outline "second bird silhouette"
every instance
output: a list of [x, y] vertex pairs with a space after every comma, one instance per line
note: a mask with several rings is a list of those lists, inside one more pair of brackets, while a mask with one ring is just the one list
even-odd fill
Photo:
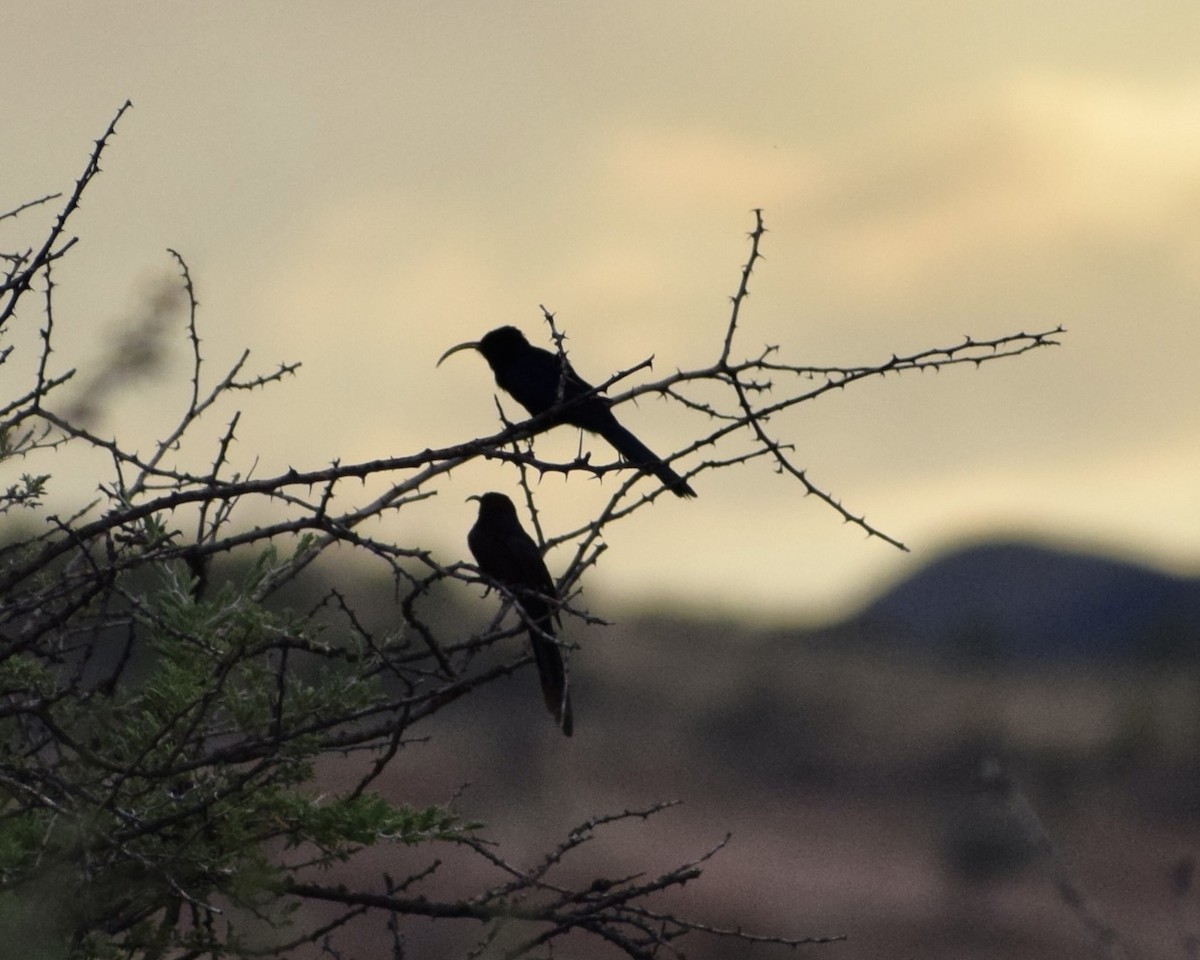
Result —
[[560, 421], [600, 435], [629, 463], [658, 477], [668, 489], [680, 497], [693, 497], [697, 494], [684, 479], [617, 421], [607, 399], [594, 392], [594, 388], [580, 377], [567, 362], [554, 353], [530, 344], [522, 332], [513, 326], [504, 326], [491, 331], [480, 340], [459, 344], [446, 351], [438, 361], [439, 366], [450, 354], [472, 348], [482, 354], [492, 370], [497, 384], [534, 416], [552, 409], [561, 398], [563, 409]]
[[565, 668], [554, 631], [556, 589], [537, 545], [520, 524], [514, 504], [505, 494], [489, 492], [467, 498], [479, 502], [478, 519], [468, 534], [468, 544], [480, 570], [510, 591], [523, 610], [546, 706], [566, 736], [573, 734], [573, 714]]

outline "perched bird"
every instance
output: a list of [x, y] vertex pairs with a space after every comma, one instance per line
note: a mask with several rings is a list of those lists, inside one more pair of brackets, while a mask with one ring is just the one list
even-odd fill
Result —
[[561, 400], [563, 407], [559, 422], [566, 423], [600, 435], [629, 463], [658, 477], [669, 490], [681, 497], [695, 497], [696, 493], [685, 480], [618, 422], [610, 409], [610, 401], [594, 392], [594, 388], [577, 375], [571, 366], [556, 354], [530, 344], [520, 330], [510, 325], [491, 330], [481, 340], [459, 344], [446, 351], [438, 361], [438, 366], [452, 354], [465, 349], [479, 350], [492, 369], [497, 384], [534, 416], [551, 409]]
[[514, 504], [505, 494], [489, 492], [467, 498], [479, 502], [478, 519], [468, 534], [468, 545], [480, 570], [509, 590], [521, 606], [528, 624], [528, 631], [546, 705], [565, 735], [573, 734], [573, 716], [567, 678], [560, 650], [554, 638], [556, 589], [536, 543], [521, 526]]

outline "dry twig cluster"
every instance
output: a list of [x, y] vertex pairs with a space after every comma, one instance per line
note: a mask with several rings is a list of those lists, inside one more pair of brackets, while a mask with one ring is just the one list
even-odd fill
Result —
[[[202, 471], [181, 468], [180, 450], [202, 447], [201, 426], [235, 397], [295, 374], [298, 363], [249, 374], [247, 353], [213, 380], [202, 358], [196, 294], [184, 257], [173, 251], [186, 301], [192, 377], [177, 424], [145, 455], [95, 433], [60, 400], [76, 372], [54, 368], [53, 267], [77, 242], [65, 230], [129, 103], [113, 119], [40, 246], [6, 255], [0, 291], [0, 337], [25, 318], [17, 306], [41, 288], [41, 350], [31, 382], [0, 404], [0, 457], [11, 477], [0, 496], [0, 515], [39, 522], [31, 533], [12, 535], [0, 550], [0, 916], [23, 937], [56, 936], [79, 956], [281, 956], [307, 942], [340, 957], [335, 931], [365, 913], [388, 915], [401, 956], [401, 916], [462, 919], [484, 924], [476, 952], [518, 956], [579, 931], [602, 939], [633, 958], [660, 955], [689, 933], [793, 945], [827, 938], [762, 938], [685, 920], [652, 907], [658, 893], [691, 881], [719, 848], [650, 880], [635, 874], [574, 889], [554, 880], [555, 868], [607, 824], [656, 815], [663, 807], [599, 817], [582, 825], [531, 868], [510, 864], [449, 809], [418, 810], [379, 800], [370, 789], [418, 725], [457, 699], [530, 663], [528, 655], [498, 655], [497, 644], [523, 630], [502, 614], [475, 636], [450, 634], [429, 615], [444, 582], [482, 583], [477, 568], [386, 540], [370, 523], [436, 494], [455, 468], [477, 457], [516, 467], [540, 543], [569, 553], [558, 584], [566, 614], [594, 619], [573, 604], [581, 577], [603, 551], [603, 531], [649, 506], [663, 491], [618, 463], [549, 462], [536, 456], [532, 441], [553, 417], [507, 422], [494, 434], [404, 456], [251, 477], [232, 463], [231, 448], [242, 412], [231, 412]], [[903, 546], [814, 483], [786, 440], [772, 433], [771, 415], [871, 378], [994, 361], [1051, 345], [1059, 330], [972, 340], [858, 367], [820, 367], [786, 362], [776, 346], [738, 360], [739, 325], [766, 228], [756, 211], [749, 254], [713, 364], [634, 383], [651, 361], [635, 363], [603, 383], [615, 406], [652, 394], [690, 410], [697, 435], [668, 458], [691, 480], [746, 461], [765, 460], [869, 535]], [[397, 585], [397, 628], [382, 636], [364, 627], [344, 595], [331, 588], [306, 616], [268, 610], [270, 599], [336, 544], [384, 562]], [[578, 528], [547, 536], [541, 527], [531, 477], [548, 471], [603, 476], [621, 472], [597, 516]], [[68, 516], [47, 515], [42, 503], [51, 473], [12, 473], [79, 446], [105, 454], [112, 466], [97, 498]], [[403, 879], [377, 878], [355, 889], [323, 885], [317, 868], [372, 844], [395, 841], [430, 850], [428, 863]], [[424, 894], [443, 843], [483, 860], [504, 878], [494, 886], [447, 900]], [[365, 754], [362, 778], [342, 795], [318, 800], [306, 792], [316, 758]], [[239, 583], [209, 584], [212, 560], [245, 557], [247, 572]], [[285, 923], [297, 901], [338, 906], [333, 921]], [[257, 501], [270, 501], [281, 519], [257, 526], [238, 522]], [[387, 489], [363, 504], [353, 497], [365, 477], [386, 478]], [[49, 924], [9, 916], [33, 903], [46, 907]], [[0, 215], [0, 223], [56, 200], [55, 193]], [[316, 612], [336, 614], [337, 631], [316, 626]], [[15, 359], [12, 345], [0, 347], [0, 370]]]

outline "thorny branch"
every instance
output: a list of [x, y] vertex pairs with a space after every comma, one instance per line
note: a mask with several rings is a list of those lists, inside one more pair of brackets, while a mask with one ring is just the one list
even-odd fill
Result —
[[[265, 374], [248, 373], [248, 352], [213, 378], [202, 355], [196, 288], [184, 257], [171, 249], [186, 300], [191, 373], [177, 422], [147, 453], [97, 435], [59, 401], [75, 371], [56, 371], [52, 337], [66, 320], [54, 312], [52, 267], [75, 243], [65, 230], [130, 104], [124, 104], [96, 145], [84, 170], [38, 248], [2, 255], [8, 269], [0, 281], [0, 338], [11, 332], [23, 295], [43, 284], [41, 337], [30, 383], [0, 403], [0, 464], [32, 464], [68, 448], [102, 454], [113, 470], [96, 499], [66, 516], [47, 514], [42, 499], [53, 474], [28, 472], [0, 487], [0, 517], [16, 511], [43, 519], [41, 528], [0, 545], [0, 726], [7, 750], [0, 762], [0, 826], [28, 817], [59, 844], [55, 857], [82, 862], [89, 884], [130, 892], [81, 906], [76, 939], [98, 930], [125, 938], [153, 926], [152, 947], [129, 948], [129, 956], [161, 956], [178, 937], [182, 956], [207, 956], [228, 922], [214, 900], [231, 895], [218, 870], [189, 870], [180, 850], [234, 857], [269, 843], [299, 843], [295, 826], [277, 815], [253, 819], [254, 828], [222, 845], [220, 827], [249, 799], [305, 780], [294, 756], [364, 754], [370, 759], [349, 798], [365, 801], [369, 787], [423, 729], [418, 724], [483, 686], [528, 666], [532, 658], [506, 642], [526, 629], [507, 607], [474, 634], [444, 625], [437, 613], [447, 588], [491, 586], [475, 567], [387, 539], [378, 522], [441, 493], [454, 469], [481, 457], [515, 469], [539, 544], [571, 554], [559, 577], [560, 613], [586, 624], [604, 621], [578, 605], [580, 580], [605, 552], [604, 531], [653, 503], [663, 491], [657, 483], [593, 450], [561, 463], [539, 458], [533, 439], [556, 422], [559, 411], [501, 424], [493, 434], [403, 456], [253, 476], [255, 464], [238, 469], [231, 454], [242, 411], [229, 409], [213, 445], [195, 439], [202, 423], [244, 391], [267, 387], [295, 374], [300, 364], [286, 363]], [[366, 913], [460, 919], [485, 924], [475, 955], [494, 949], [514, 958], [566, 937], [593, 935], [631, 957], [661, 956], [690, 934], [796, 946], [830, 939], [763, 937], [683, 919], [651, 908], [657, 894], [693, 880], [724, 844], [656, 878], [597, 879], [581, 890], [556, 880], [560, 864], [610, 823], [658, 814], [657, 807], [597, 818], [581, 825], [531, 869], [510, 864], [468, 830], [443, 838], [433, 829], [412, 837], [444, 840], [500, 872], [502, 880], [473, 896], [438, 900], [419, 893], [437, 866], [421, 866], [404, 880], [354, 890], [319, 885], [304, 867], [340, 855], [304, 837], [307, 858], [276, 893], [342, 907], [344, 914], [262, 952], [280, 955], [300, 943], [320, 944], [332, 956], [338, 927]], [[654, 358], [633, 362], [598, 386], [617, 406], [652, 394], [688, 410], [693, 437], [667, 457], [690, 480], [733, 465], [765, 460], [872, 537], [904, 547], [812, 482], [788, 441], [767, 428], [773, 414], [871, 378], [989, 362], [1052, 345], [1061, 329], [963, 341], [852, 368], [789, 364], [774, 345], [738, 360], [746, 303], [766, 229], [757, 209], [748, 254], [713, 364], [639, 382]], [[259, 607], [335, 547], [382, 562], [395, 583], [396, 629], [383, 634], [366, 625], [336, 586], [314, 600], [308, 617], [269, 622]], [[545, 531], [531, 480], [548, 472], [616, 479], [592, 520], [572, 531]], [[145, 710], [141, 734], [114, 742], [80, 722], [99, 703], [112, 715]], [[211, 586], [210, 567], [218, 556], [243, 562], [247, 591]], [[57, 839], [54, 825], [104, 816], [108, 834]], [[176, 684], [156, 702], [146, 671], [158, 661], [175, 669]], [[1, 214], [2, 222], [60, 197], [54, 193]], [[157, 855], [151, 841], [181, 837], [170, 858]], [[557, 349], [564, 362], [566, 337], [543, 307]], [[356, 502], [366, 479], [382, 478], [385, 488]], [[190, 469], [181, 451], [207, 450]], [[250, 522], [266, 504], [277, 519]], [[0, 366], [17, 349], [0, 343]], [[187, 684], [189, 664], [206, 682]], [[331, 683], [327, 702], [313, 676]]]
[[398, 914], [475, 921], [484, 925], [478, 948], [498, 945], [503, 930], [511, 931], [516, 921], [544, 929], [530, 937], [512, 936], [498, 956], [513, 958], [527, 955], [536, 948], [579, 932], [598, 936], [615, 945], [630, 958], [648, 958], [666, 955], [682, 956], [673, 945], [683, 937], [695, 933], [736, 940], [744, 944], [761, 943], [795, 947], [844, 941], [844, 935], [789, 937], [766, 936], [699, 923], [646, 908], [645, 901], [666, 890], [681, 887], [701, 876], [703, 865], [725, 847], [728, 837], [695, 859], [651, 878], [639, 875], [616, 878], [598, 878], [581, 890], [552, 881], [551, 876], [569, 856], [590, 842], [600, 829], [626, 821], [647, 820], [675, 804], [661, 803], [648, 808], [595, 817], [576, 827], [535, 865], [529, 868], [518, 867], [493, 854], [486, 844], [471, 838], [462, 843], [498, 871], [503, 879], [471, 899], [450, 901], [396, 894], [434, 872], [429, 866], [384, 893], [370, 893], [312, 883], [290, 883], [286, 891], [292, 895], [354, 907], [367, 907]]

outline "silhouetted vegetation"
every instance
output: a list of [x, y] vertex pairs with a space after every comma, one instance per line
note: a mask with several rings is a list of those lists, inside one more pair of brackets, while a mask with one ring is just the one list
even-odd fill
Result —
[[[651, 507], [664, 489], [628, 464], [538, 459], [535, 435], [567, 418], [555, 408], [482, 437], [404, 456], [258, 475], [233, 458], [240, 398], [297, 374], [297, 362], [254, 373], [247, 354], [214, 376], [202, 356], [198, 302], [185, 258], [172, 250], [178, 292], [154, 298], [125, 345], [84, 373], [57, 369], [54, 345], [74, 321], [55, 312], [55, 267], [73, 248], [66, 226], [93, 182], [125, 104], [97, 144], [86, 168], [35, 245], [6, 254], [0, 302], [0, 367], [6, 374], [0, 408], [0, 460], [7, 469], [0, 505], [9, 533], [0, 555], [0, 929], [8, 949], [25, 957], [161, 957], [352, 956], [346, 932], [377, 917], [398, 959], [415, 920], [469, 928], [464, 956], [515, 956], [594, 943], [631, 957], [663, 956], [695, 937], [792, 946], [831, 939], [802, 930], [766, 937], [687, 918], [666, 895], [697, 879], [722, 842], [666, 869], [587, 867], [592, 839], [654, 817], [670, 803], [650, 802], [588, 817], [527, 867], [513, 862], [455, 802], [420, 800], [401, 774], [415, 742], [438, 737], [456, 704], [530, 666], [531, 654], [507, 642], [527, 630], [519, 596], [474, 566], [389, 540], [386, 521], [449, 484], [453, 468], [486, 457], [520, 489], [539, 549], [570, 545], [550, 601], [564, 620], [598, 621], [577, 602], [580, 581], [603, 548], [603, 531]], [[623, 389], [610, 405], [658, 395], [689, 410], [696, 432], [650, 468], [689, 492], [714, 471], [761, 460], [868, 534], [898, 544], [816, 485], [769, 423], [771, 414], [886, 374], [981, 364], [1051, 345], [1058, 330], [962, 342], [851, 368], [792, 364], [773, 346], [738, 360], [741, 315], [765, 230], [757, 211], [748, 256], [713, 363], [629, 386], [645, 361], [612, 376], [599, 390]], [[192, 360], [177, 423], [147, 451], [92, 431], [108, 397], [155, 367], [162, 331], [174, 327], [177, 304]], [[530, 476], [549, 471], [618, 477], [607, 504], [578, 530], [543, 531]], [[455, 589], [492, 587], [504, 602], [489, 623], [467, 630], [446, 609]], [[63, 512], [45, 506], [59, 472], [82, 464], [94, 471], [95, 498]], [[359, 609], [352, 580], [362, 575], [360, 561], [391, 582], [388, 614]], [[766, 703], [759, 712], [729, 707], [730, 727], [751, 741], [771, 717]], [[13, 208], [0, 222], [48, 210], [56, 195]], [[498, 737], [548, 719], [522, 702], [521, 719]], [[383, 482], [382, 493], [359, 494], [367, 478]], [[215, 415], [226, 419], [215, 437], [204, 434]], [[368, 856], [382, 848], [396, 851], [384, 864]], [[564, 403], [596, 403], [590, 389]], [[546, 313], [561, 358], [564, 340]], [[337, 548], [338, 565], [321, 566]], [[87, 382], [72, 400], [67, 387]]]

